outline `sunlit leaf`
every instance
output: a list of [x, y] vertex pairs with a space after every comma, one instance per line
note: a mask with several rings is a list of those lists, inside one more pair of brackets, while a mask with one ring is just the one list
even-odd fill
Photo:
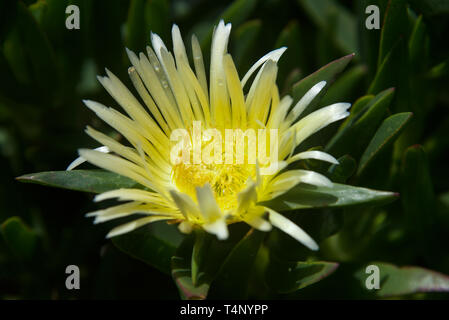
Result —
[[402, 131], [412, 116], [413, 113], [407, 112], [393, 115], [385, 119], [375, 134], [362, 155], [357, 173], [359, 176], [363, 172], [366, 167], [377, 155], [394, 141]]
[[[381, 262], [373, 262], [368, 264], [378, 266], [380, 273], [380, 289], [376, 290], [376, 294], [381, 297], [397, 296], [416, 293], [419, 292], [445, 292], [449, 291], [449, 276], [427, 269], [419, 267], [411, 266], [398, 267], [389, 263]], [[364, 287], [366, 286], [365, 282], [369, 274], [367, 274], [365, 268], [363, 268], [356, 273], [356, 277], [361, 281], [361, 285]]]
[[304, 208], [329, 207], [334, 207], [365, 204], [384, 204], [394, 200], [398, 195], [392, 192], [375, 190], [342, 184], [334, 183], [333, 187], [315, 186], [300, 184], [290, 190], [284, 194], [264, 203], [264, 205], [271, 207], [279, 211], [286, 211]]
[[120, 188], [142, 188], [138, 183], [128, 178], [108, 171], [100, 170], [74, 170], [70, 171], [52, 171], [28, 174], [15, 178], [22, 182], [39, 184], [47, 186], [55, 187], [79, 191], [96, 193], [100, 193]]

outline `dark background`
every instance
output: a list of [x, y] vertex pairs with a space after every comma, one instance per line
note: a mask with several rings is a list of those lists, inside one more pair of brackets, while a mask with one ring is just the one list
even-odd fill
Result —
[[[19, 183], [14, 178], [26, 173], [64, 169], [76, 157], [78, 147], [98, 147], [83, 131], [88, 124], [96, 128], [106, 128], [82, 103], [82, 99], [91, 99], [113, 106], [114, 102], [100, 86], [95, 77], [107, 67], [130, 87], [127, 69], [130, 64], [126, 57], [125, 46], [140, 53], [148, 43], [150, 30], [159, 34], [170, 49], [171, 43], [170, 33], [172, 22], [179, 25], [189, 51], [189, 37], [194, 31], [200, 39], [206, 39], [211, 27], [229, 6], [229, 1], [187, 1], [61, 0], [0, 1], [0, 223], [13, 216], [19, 217], [39, 239], [35, 254], [28, 260], [17, 256], [0, 236], [0, 297], [4, 299], [92, 299], [115, 298], [174, 299], [179, 296], [171, 277], [121, 252], [103, 237], [113, 224], [95, 225], [83, 215], [97, 207], [89, 194]], [[388, 258], [390, 262], [423, 266], [449, 274], [448, 234], [449, 228], [449, 151], [449, 103], [448, 58], [449, 4], [444, 1], [408, 1], [411, 16], [423, 15], [428, 41], [421, 44], [427, 53], [421, 53], [416, 64], [407, 53], [398, 61], [407, 60], [409, 64], [391, 72], [402, 72], [411, 89], [407, 91], [399, 78], [392, 80], [392, 85], [409, 98], [396, 111], [414, 111], [416, 124], [409, 128], [403, 145], [422, 145], [426, 153], [425, 175], [429, 178], [430, 205], [423, 200], [422, 205], [438, 216], [439, 231], [425, 233], [425, 237], [435, 241], [433, 257], [428, 259], [418, 253], [416, 242], [404, 239], [389, 247], [373, 240], [378, 251], [362, 248], [347, 261], [347, 265], [329, 278], [304, 290], [293, 298], [364, 298], [352, 273], [364, 261]], [[355, 51], [356, 55], [350, 67], [360, 67], [361, 75], [344, 93], [344, 100], [352, 103], [366, 92], [377, 71], [378, 47], [366, 45], [367, 39], [377, 45], [381, 32], [376, 30], [369, 33], [361, 27], [366, 16], [363, 11], [364, 4], [379, 3], [383, 20], [387, 1], [340, 1], [341, 8], [351, 14], [354, 22], [355, 47], [345, 45], [331, 27], [332, 13], [325, 7], [317, 14], [301, 1], [261, 0], [251, 2], [251, 8], [231, 14], [233, 25], [229, 50], [234, 56], [241, 77], [259, 57], [282, 44], [289, 47], [279, 64], [280, 68], [278, 82], [282, 92], [288, 92], [289, 76], [299, 79], [337, 58]], [[65, 287], [65, 267], [71, 264], [79, 265], [81, 272], [81, 289], [69, 291]], [[65, 7], [70, 4], [78, 4], [81, 14], [80, 30], [66, 30], [65, 25]], [[401, 227], [408, 223], [403, 203], [399, 200], [387, 207], [393, 214], [388, 223]], [[257, 31], [249, 40], [241, 40], [242, 26], [255, 26]], [[377, 175], [388, 177], [391, 163], [388, 157], [386, 166], [380, 164], [375, 170]], [[381, 182], [387, 190], [400, 191], [400, 184]], [[443, 294], [418, 294], [416, 298], [448, 298]], [[410, 33], [409, 26], [402, 36], [406, 42]], [[409, 183], [414, 183], [413, 175], [409, 175]]]

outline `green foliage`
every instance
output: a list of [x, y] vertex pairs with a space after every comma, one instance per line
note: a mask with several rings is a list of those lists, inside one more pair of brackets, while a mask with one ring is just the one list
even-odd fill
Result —
[[[330, 0], [267, 1], [247, 0], [226, 1], [108, 0], [24, 0], [0, 2], [0, 175], [0, 266], [0, 297], [4, 299], [97, 298], [268, 299], [348, 298], [353, 299], [399, 297], [416, 298], [447, 298], [449, 262], [446, 245], [449, 241], [449, 169], [447, 162], [449, 143], [448, 87], [449, 75], [449, 47], [447, 42], [449, 7], [444, 0], [362, 0], [353, 2]], [[296, 103], [316, 82], [326, 80], [326, 86], [305, 111], [306, 115], [321, 107], [338, 102], [351, 102], [350, 117], [319, 132], [297, 149], [305, 150], [309, 145], [318, 146], [338, 159], [339, 165], [307, 160], [299, 165], [323, 173], [334, 182], [334, 188], [299, 185], [268, 203], [300, 226], [319, 243], [320, 251], [312, 252], [287, 235], [275, 229], [267, 233], [252, 230], [242, 222], [230, 225], [230, 237], [225, 242], [198, 230], [187, 236], [180, 233], [176, 224], [158, 222], [107, 241], [103, 237], [115, 222], [93, 226], [83, 213], [99, 209], [87, 195], [18, 183], [23, 182], [91, 193], [99, 193], [119, 188], [144, 188], [132, 180], [106, 171], [89, 169], [85, 164], [73, 171], [49, 171], [64, 169], [77, 155], [77, 149], [98, 147], [82, 131], [86, 125], [109, 131], [82, 103], [82, 98], [102, 101], [113, 107], [117, 106], [94, 79], [106, 66], [129, 86], [125, 46], [140, 53], [150, 42], [150, 31], [158, 33], [171, 50], [170, 30], [173, 22], [179, 25], [190, 55], [190, 36], [197, 33], [208, 70], [210, 43], [214, 24], [221, 19], [233, 23], [229, 49], [241, 77], [259, 57], [282, 45], [289, 47], [279, 62], [278, 85], [282, 95], [290, 93]], [[64, 287], [62, 270], [69, 264], [80, 265], [84, 290], [68, 292]], [[81, 30], [65, 29], [65, 7], [70, 4], [78, 5], [81, 12]], [[381, 30], [369, 30], [365, 28], [366, 5], [379, 5]], [[367, 291], [365, 267], [372, 263], [380, 268], [380, 290]]]
[[[372, 262], [371, 264], [379, 267], [381, 277], [380, 284], [380, 290], [376, 291], [377, 296], [382, 297], [388, 297], [406, 295], [422, 292], [437, 291], [447, 291], [449, 288], [449, 277], [443, 274], [419, 267], [405, 266], [400, 268], [392, 264], [381, 262]], [[366, 277], [365, 268], [356, 273], [356, 277], [365, 282]]]
[[33, 256], [35, 254], [35, 250], [37, 246], [37, 235], [27, 226], [23, 222], [19, 217], [11, 217], [4, 222], [1, 227], [2, 233], [6, 243], [13, 252], [16, 257], [22, 260], [30, 260]]
[[372, 204], [387, 203], [393, 200], [397, 195], [391, 192], [380, 191], [347, 185], [334, 183], [333, 187], [321, 187], [305, 185], [300, 184], [287, 192], [264, 204], [270, 207], [276, 208], [279, 210], [293, 210], [303, 208], [334, 207], [367, 204]]
[[23, 182], [40, 184], [47, 186], [62, 188], [79, 191], [95, 193], [100, 193], [120, 188], [144, 188], [134, 181], [128, 178], [108, 171], [100, 170], [74, 170], [72, 171], [53, 171], [28, 174], [18, 177], [16, 179]]

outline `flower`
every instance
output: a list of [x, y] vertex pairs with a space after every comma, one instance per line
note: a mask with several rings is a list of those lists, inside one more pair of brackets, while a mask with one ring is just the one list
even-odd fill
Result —
[[[106, 69], [107, 76], [98, 78], [102, 85], [124, 110], [127, 115], [93, 101], [83, 101], [89, 108], [127, 140], [125, 145], [88, 126], [86, 133], [103, 145], [95, 150], [79, 149], [80, 157], [69, 166], [69, 171], [85, 160], [99, 167], [133, 179], [145, 188], [139, 189], [117, 189], [97, 195], [95, 201], [115, 198], [126, 203], [89, 213], [98, 223], [136, 214], [144, 215], [109, 231], [108, 238], [129, 232], [149, 223], [161, 220], [176, 222], [182, 232], [188, 233], [194, 228], [201, 228], [221, 239], [228, 238], [228, 224], [243, 221], [257, 230], [268, 231], [275, 226], [313, 250], [319, 249], [317, 243], [297, 225], [271, 208], [258, 204], [282, 195], [300, 182], [320, 186], [332, 186], [332, 182], [321, 174], [306, 170], [289, 170], [288, 165], [294, 162], [312, 158], [332, 163], [338, 163], [334, 157], [321, 151], [307, 151], [294, 154], [295, 147], [311, 135], [331, 123], [348, 116], [349, 103], [337, 103], [320, 109], [300, 119], [301, 113], [325, 86], [325, 81], [317, 83], [292, 107], [293, 99], [287, 95], [281, 99], [276, 84], [277, 62], [286, 48], [277, 49], [260, 58], [249, 70], [241, 80], [227, 48], [231, 25], [220, 21], [214, 31], [212, 39], [209, 83], [207, 79], [203, 57], [197, 38], [192, 36], [192, 44], [194, 71], [191, 67], [178, 26], [173, 24], [172, 33], [174, 57], [167, 49], [160, 37], [153, 33], [151, 37], [152, 47], [147, 47], [147, 56], [143, 52], [138, 55], [127, 49], [127, 53], [132, 64], [128, 72], [143, 105], [116, 76]], [[229, 131], [234, 132], [246, 134], [247, 144], [225, 145], [225, 152], [214, 149], [214, 161], [191, 161], [208, 159], [198, 154], [210, 155], [211, 146], [221, 148], [223, 143], [216, 137], [228, 136]], [[255, 146], [271, 155], [269, 161], [258, 153], [255, 162], [236, 162], [232, 152], [241, 152], [248, 161]], [[178, 130], [185, 132], [182, 148], [174, 149], [172, 136]], [[173, 162], [170, 155], [181, 155], [185, 151], [192, 151], [194, 155], [188, 154], [183, 161]], [[251, 130], [264, 133], [256, 145], [250, 138]], [[224, 161], [220, 156], [231, 151], [230, 161]], [[210, 136], [194, 133], [196, 129], [202, 130]], [[266, 144], [266, 134], [269, 130], [271, 140]], [[249, 87], [249, 80], [254, 75], [254, 79]]]

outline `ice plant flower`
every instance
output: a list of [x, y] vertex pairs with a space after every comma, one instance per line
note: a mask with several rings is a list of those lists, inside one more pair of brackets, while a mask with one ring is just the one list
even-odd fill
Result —
[[[332, 186], [332, 182], [321, 174], [306, 170], [289, 170], [288, 164], [310, 158], [338, 164], [334, 157], [321, 151], [309, 151], [294, 153], [296, 147], [308, 137], [327, 125], [348, 116], [349, 103], [337, 103], [320, 109], [300, 119], [305, 108], [326, 85], [325, 81], [317, 83], [294, 105], [291, 96], [280, 97], [276, 82], [277, 62], [286, 48], [277, 49], [260, 58], [241, 79], [227, 48], [231, 25], [220, 21], [214, 30], [211, 47], [209, 80], [207, 80], [205, 65], [197, 38], [192, 36], [193, 69], [190, 64], [178, 25], [172, 28], [173, 54], [169, 52], [161, 38], [153, 33], [151, 37], [152, 47], [147, 47], [147, 54], [126, 50], [132, 65], [127, 72], [141, 100], [135, 97], [119, 79], [106, 69], [107, 76], [98, 78], [102, 85], [123, 109], [127, 115], [94, 101], [83, 101], [87, 106], [128, 141], [124, 144], [88, 126], [86, 133], [100, 143], [101, 147], [94, 150], [81, 149], [77, 160], [69, 166], [68, 171], [86, 160], [96, 166], [133, 179], [145, 188], [111, 190], [95, 196], [95, 201], [117, 198], [125, 203], [89, 213], [97, 223], [132, 215], [138, 215], [135, 220], [114, 228], [106, 237], [120, 235], [156, 221], [167, 220], [176, 223], [182, 232], [187, 233], [194, 228], [201, 228], [223, 240], [228, 237], [228, 223], [244, 222], [257, 230], [268, 231], [275, 226], [313, 250], [319, 249], [317, 243], [298, 226], [274, 209], [259, 204], [281, 195], [299, 183], [321, 186]], [[172, 163], [170, 154], [174, 150], [172, 134], [180, 128], [189, 134], [191, 146], [195, 144], [195, 125], [204, 132], [210, 129], [225, 138], [228, 129], [242, 131], [264, 129], [277, 134], [276, 139], [265, 145], [265, 136], [259, 147], [277, 155], [270, 162], [257, 156], [256, 162], [238, 163], [221, 161], [196, 163], [192, 161]], [[230, 151], [242, 151], [247, 160], [253, 143], [231, 146]], [[200, 152], [209, 153], [214, 140], [203, 136]], [[194, 160], [195, 152], [186, 160]]]

